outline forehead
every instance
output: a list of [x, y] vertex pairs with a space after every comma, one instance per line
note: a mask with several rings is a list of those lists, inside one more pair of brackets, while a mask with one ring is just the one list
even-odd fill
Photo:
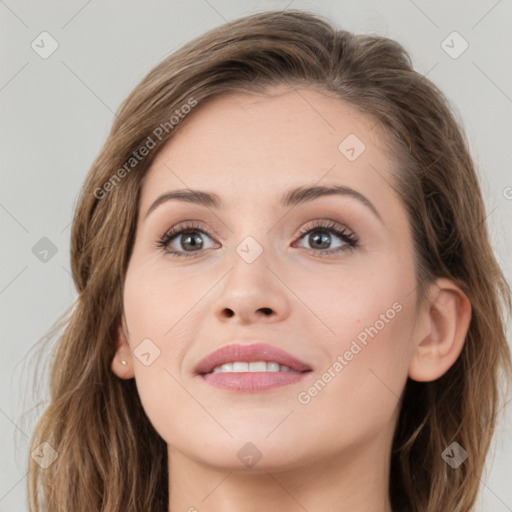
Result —
[[212, 98], [192, 111], [184, 124], [159, 152], [145, 178], [142, 193], [143, 204], [165, 189], [207, 188], [230, 201], [240, 201], [242, 197], [277, 199], [280, 191], [295, 185], [336, 183], [365, 190], [365, 195], [393, 194], [389, 186], [390, 163], [385, 156], [382, 129], [372, 118], [363, 114], [345, 102], [330, 95], [307, 89], [295, 89], [280, 87], [270, 90], [268, 94], [246, 93], [232, 93]]

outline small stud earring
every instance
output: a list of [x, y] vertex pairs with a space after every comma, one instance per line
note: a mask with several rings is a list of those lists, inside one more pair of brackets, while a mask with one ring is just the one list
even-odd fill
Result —
[[121, 364], [123, 365], [127, 365], [127, 361], [125, 360], [121, 360]]

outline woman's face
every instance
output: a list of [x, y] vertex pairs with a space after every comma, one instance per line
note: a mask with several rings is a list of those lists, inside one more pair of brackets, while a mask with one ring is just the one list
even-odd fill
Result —
[[[412, 240], [407, 215], [392, 186], [391, 167], [380, 145], [382, 134], [374, 122], [341, 101], [307, 89], [280, 89], [272, 96], [240, 93], [223, 96], [196, 108], [176, 136], [161, 150], [147, 175], [142, 188], [136, 238], [124, 288], [126, 339], [133, 354], [133, 371], [145, 412], [174, 455], [222, 468], [283, 468], [311, 464], [327, 457], [365, 457], [368, 462], [389, 450], [418, 328], [415, 317], [416, 288]], [[202, 366], [204, 373], [223, 362], [241, 362], [210, 374], [198, 373], [197, 365], [214, 351], [236, 343], [242, 348]], [[281, 350], [303, 363], [302, 368], [265, 348], [251, 352], [248, 346], [262, 343]], [[165, 233], [184, 226], [189, 232], [168, 236], [166, 248], [158, 246]], [[162, 195], [182, 190], [181, 199], [158, 200]], [[343, 193], [318, 193], [316, 187], [337, 188]], [[215, 195], [219, 204], [205, 199], [207, 194]]]

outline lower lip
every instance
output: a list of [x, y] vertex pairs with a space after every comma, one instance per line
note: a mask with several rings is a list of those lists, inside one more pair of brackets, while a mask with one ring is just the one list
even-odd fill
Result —
[[203, 380], [214, 387], [244, 392], [256, 392], [275, 388], [296, 383], [305, 378], [311, 372], [280, 372], [219, 372], [206, 374], [202, 375]]

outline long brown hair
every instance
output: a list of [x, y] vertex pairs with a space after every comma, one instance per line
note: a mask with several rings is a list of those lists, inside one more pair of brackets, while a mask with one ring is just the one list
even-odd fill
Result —
[[[78, 295], [72, 309], [41, 342], [59, 334], [51, 354], [50, 399], [33, 432], [31, 451], [45, 441], [58, 456], [46, 469], [29, 456], [28, 488], [30, 511], [71, 512], [87, 511], [160, 512], [168, 509], [167, 445], [151, 425], [141, 405], [134, 380], [120, 380], [111, 369], [118, 329], [123, 315], [122, 293], [124, 279], [133, 246], [142, 180], [159, 150], [187, 121], [187, 113], [219, 94], [235, 91], [263, 91], [276, 84], [300, 85], [331, 93], [375, 119], [389, 136], [388, 150], [396, 163], [396, 188], [407, 210], [413, 234], [419, 300], [423, 300], [426, 287], [440, 276], [453, 280], [467, 295], [472, 305], [472, 317], [462, 353], [451, 368], [435, 382], [407, 381], [393, 444], [389, 491], [393, 510], [419, 512], [470, 512], [476, 500], [482, 471], [499, 412], [503, 369], [508, 384], [512, 369], [504, 328], [511, 312], [510, 289], [493, 254], [486, 224], [486, 212], [475, 167], [461, 125], [443, 92], [414, 69], [407, 53], [398, 42], [375, 35], [359, 35], [336, 29], [319, 16], [302, 11], [267, 11], [236, 20], [193, 40], [153, 68], [120, 106], [109, 136], [85, 179], [76, 209], [71, 232], [71, 268]], [[455, 440], [469, 453], [466, 461], [455, 470], [440, 455]]]

